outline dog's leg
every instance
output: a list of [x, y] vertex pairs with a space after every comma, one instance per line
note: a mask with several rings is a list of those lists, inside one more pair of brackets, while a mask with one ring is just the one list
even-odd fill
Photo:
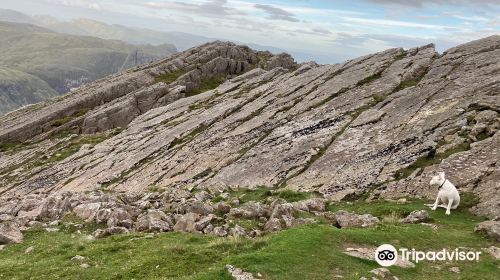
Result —
[[439, 195], [438, 195], [434, 204], [431, 208], [434, 212], [435, 211], [438, 205], [439, 199]]
[[447, 208], [446, 213], [446, 215], [450, 215], [451, 214], [450, 210], [453, 203], [453, 199], [449, 199]]

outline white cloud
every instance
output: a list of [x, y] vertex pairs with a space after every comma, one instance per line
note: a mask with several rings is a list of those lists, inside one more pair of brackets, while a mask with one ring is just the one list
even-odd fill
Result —
[[79, 7], [91, 9], [96, 10], [101, 10], [101, 8], [102, 8], [100, 4], [94, 1], [78, 0], [46, 0], [46, 2], [53, 4], [57, 4], [66, 6], [75, 7]]
[[420, 28], [431, 29], [442, 30], [448, 27], [448, 26], [428, 24], [413, 22], [382, 19], [359, 18], [357, 17], [342, 17], [342, 19], [348, 22], [361, 24], [366, 25], [390, 26], [395, 27], [401, 27]]
[[267, 13], [268, 15], [267, 19], [276, 20], [281, 20], [295, 22], [299, 22], [300, 20], [296, 18], [296, 15], [284, 9], [269, 5], [265, 4], [255, 4], [254, 7]]

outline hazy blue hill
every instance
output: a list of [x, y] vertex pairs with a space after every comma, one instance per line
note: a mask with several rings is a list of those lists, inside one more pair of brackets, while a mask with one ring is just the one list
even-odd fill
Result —
[[6, 9], [0, 9], [0, 19], [1, 21], [5, 21], [23, 23], [30, 23], [34, 24], [35, 20], [31, 17], [30, 16], [20, 12], [12, 10]]

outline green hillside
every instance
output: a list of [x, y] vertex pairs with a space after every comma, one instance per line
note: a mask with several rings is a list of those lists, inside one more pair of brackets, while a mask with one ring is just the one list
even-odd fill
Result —
[[24, 105], [39, 102], [56, 96], [59, 94], [53, 89], [43, 80], [37, 77], [21, 71], [10, 69], [0, 67], [0, 112], [7, 112], [18, 108]]
[[136, 52], [137, 54], [137, 65], [165, 57], [177, 51], [173, 45], [166, 44], [157, 46], [145, 45], [134, 45], [115, 40], [107, 40], [85, 36], [77, 36], [57, 33], [47, 29], [27, 24], [4, 22], [0, 22], [0, 50], [2, 54], [0, 58], [0, 68], [4, 69], [0, 73], [0, 99], [2, 103], [0, 107], [0, 115], [24, 105], [50, 98], [58, 94], [63, 94], [80, 85], [126, 69], [136, 65]]

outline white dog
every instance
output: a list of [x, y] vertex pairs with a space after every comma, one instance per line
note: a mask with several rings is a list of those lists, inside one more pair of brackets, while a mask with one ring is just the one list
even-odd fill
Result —
[[451, 182], [445, 178], [445, 172], [440, 172], [438, 176], [433, 176], [430, 182], [431, 187], [438, 186], [438, 194], [435, 203], [431, 206], [430, 204], [432, 210], [436, 210], [437, 206], [438, 207], [446, 208], [446, 215], [450, 215], [450, 209], [456, 209], [460, 202], [460, 198], [459, 193], [455, 186]]

